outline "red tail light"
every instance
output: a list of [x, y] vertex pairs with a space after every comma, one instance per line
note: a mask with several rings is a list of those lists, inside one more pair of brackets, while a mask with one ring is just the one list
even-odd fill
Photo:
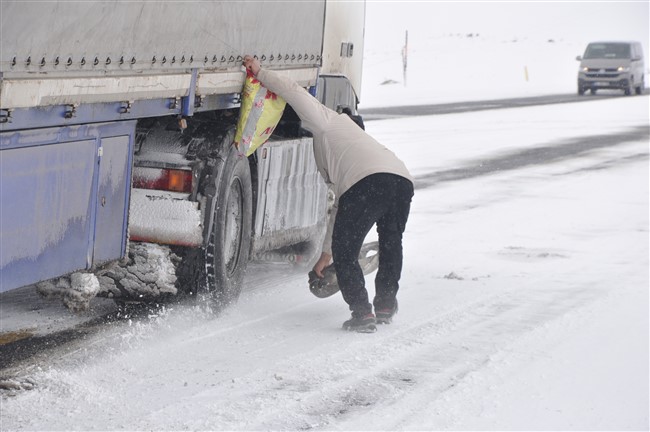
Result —
[[165, 169], [161, 169], [141, 167], [134, 167], [133, 174], [133, 187], [137, 188], [148, 189], [162, 190], [188, 193], [192, 193], [192, 172], [187, 170]]

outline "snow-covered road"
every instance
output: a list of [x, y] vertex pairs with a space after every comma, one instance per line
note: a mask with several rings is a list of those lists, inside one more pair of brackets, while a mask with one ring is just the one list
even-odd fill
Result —
[[[1, 430], [281, 430], [582, 429], [648, 429], [648, 141], [646, 137], [546, 162], [417, 188], [405, 237], [405, 263], [400, 294], [400, 312], [391, 326], [381, 326], [376, 334], [350, 334], [339, 329], [349, 312], [339, 295], [323, 300], [310, 296], [305, 275], [281, 266], [254, 266], [239, 304], [216, 317], [192, 305], [174, 305], [147, 319], [113, 323], [21, 377], [34, 383], [35, 389], [1, 397]], [[368, 131], [393, 149], [419, 177], [524, 150], [563, 145], [580, 137], [619, 134], [648, 127], [648, 96], [555, 106], [368, 122]], [[367, 279], [372, 294], [372, 277]]]

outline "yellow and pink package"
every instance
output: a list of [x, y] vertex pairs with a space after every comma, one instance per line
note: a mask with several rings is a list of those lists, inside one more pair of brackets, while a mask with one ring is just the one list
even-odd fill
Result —
[[286, 103], [283, 99], [264, 87], [260, 83], [251, 72], [247, 70], [247, 74], [244, 85], [240, 111], [235, 138], [235, 143], [240, 153], [246, 156], [250, 156], [256, 149], [266, 142], [273, 132], [281, 117]]

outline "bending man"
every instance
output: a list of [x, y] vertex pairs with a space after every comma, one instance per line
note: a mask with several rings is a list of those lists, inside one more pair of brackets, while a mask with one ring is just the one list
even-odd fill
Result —
[[[370, 333], [376, 329], [375, 322], [389, 324], [397, 310], [397, 295], [402, 267], [402, 236], [408, 218], [413, 191], [412, 177], [403, 162], [392, 152], [372, 138], [345, 114], [339, 114], [323, 105], [295, 82], [276, 72], [262, 69], [258, 60], [246, 55], [243, 65], [254, 74], [265, 87], [284, 98], [300, 118], [304, 128], [312, 133], [315, 160], [320, 173], [335, 194], [335, 203], [329, 221], [321, 256], [313, 269], [319, 277], [323, 277], [322, 271], [333, 259], [339, 286], [344, 299], [352, 312], [352, 317], [343, 324], [344, 329]], [[379, 246], [379, 266], [375, 281], [376, 294], [371, 306], [363, 273], [357, 261], [364, 239], [375, 223], [377, 227]]]

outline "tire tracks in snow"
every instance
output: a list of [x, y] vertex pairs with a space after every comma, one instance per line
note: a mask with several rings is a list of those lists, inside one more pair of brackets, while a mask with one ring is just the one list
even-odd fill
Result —
[[[440, 409], [448, 395], [462, 384], [481, 377], [481, 371], [504, 356], [517, 341], [547, 325], [588, 305], [603, 296], [604, 291], [587, 283], [567, 289], [550, 289], [547, 281], [534, 281], [505, 290], [487, 293], [470, 301], [463, 301], [451, 309], [431, 308], [432, 316], [398, 316], [395, 324], [380, 327], [379, 332], [369, 335], [343, 332], [329, 324], [335, 319], [316, 318], [313, 326], [293, 323], [303, 315], [311, 316], [317, 308], [329, 315], [332, 308], [322, 307], [324, 301], [305, 296], [263, 315], [246, 310], [264, 303], [259, 297], [287, 297], [295, 288], [301, 275], [288, 275], [284, 285], [273, 288], [274, 293], [256, 289], [244, 297], [241, 305], [220, 317], [199, 324], [190, 322], [183, 332], [163, 319], [161, 332], [156, 326], [147, 326], [145, 333], [159, 333], [152, 340], [173, 336], [164, 343], [146, 344], [123, 356], [119, 347], [105, 374], [122, 374], [115, 390], [107, 395], [95, 394], [102, 381], [92, 372], [90, 384], [77, 389], [73, 373], [46, 375], [50, 379], [61, 379], [68, 392], [80, 392], [78, 400], [81, 411], [87, 402], [83, 394], [94, 394], [92, 404], [101, 404], [108, 414], [95, 415], [95, 420], [111, 429], [127, 423], [131, 429], [224, 429], [263, 430], [402, 429], [404, 424], [412, 424], [422, 410]], [[146, 386], [149, 393], [164, 395], [174, 391], [178, 399], [159, 397], [143, 399], [141, 385], [130, 386], [131, 381], [142, 382], [164, 375], [179, 376], [193, 385], [178, 388], [178, 383], [155, 380]], [[134, 359], [158, 358], [165, 355], [168, 363], [150, 370], [150, 365], [129, 364]], [[182, 353], [195, 352], [194, 346], [216, 344], [212, 354], [204, 352], [202, 358], [187, 358]], [[198, 405], [210, 414], [196, 419], [187, 417]], [[453, 425], [454, 417], [464, 413], [442, 412], [440, 418]], [[218, 369], [206, 382], [205, 367]], [[168, 343], [175, 347], [171, 353], [164, 347]], [[103, 369], [102, 362], [92, 368]], [[119, 420], [111, 412], [120, 414]], [[252, 320], [246, 314], [257, 316]]]
[[[211, 424], [184, 423], [182, 427], [259, 430], [362, 429], [396, 429], [436, 402], [446, 398], [446, 394], [462, 382], [470, 380], [520, 338], [597, 300], [605, 292], [592, 289], [587, 285], [568, 290], [550, 289], [538, 282], [501, 292], [487, 294], [476, 300], [464, 303], [433, 318], [422, 318], [409, 325], [401, 320], [390, 326], [382, 326], [375, 335], [350, 334], [342, 332], [334, 339], [325, 337], [322, 346], [313, 341], [310, 346], [285, 355], [273, 347], [304, 344], [304, 334], [298, 337], [290, 332], [269, 337], [256, 349], [265, 362], [265, 368], [250, 370], [250, 360], [242, 359], [243, 365], [231, 369], [232, 382], [223, 381], [218, 385], [222, 391], [203, 391], [183, 400], [184, 405], [210, 398], [216, 407]], [[161, 415], [171, 420], [185, 409], [181, 406], [166, 406], [149, 413], [139, 427], [155, 427]], [[269, 314], [247, 324], [251, 327], [270, 328], [286, 310], [277, 314]], [[291, 306], [292, 310], [309, 308], [314, 302], [305, 302]], [[230, 327], [222, 331], [234, 337], [242, 328]], [[230, 413], [256, 413], [250, 418], [241, 419]], [[313, 339], [324, 329], [313, 328]], [[361, 417], [364, 424], [355, 423]]]
[[[360, 365], [357, 360], [347, 361], [339, 358], [339, 362], [354, 370], [346, 379], [327, 384], [319, 391], [326, 396], [314, 395], [308, 409], [303, 411], [303, 424], [281, 425], [260, 423], [254, 426], [311, 429], [328, 429], [341, 427], [347, 429], [400, 429], [404, 419], [410, 420], [437, 399], [445, 397], [445, 393], [489, 364], [493, 356], [506, 350], [509, 345], [524, 335], [596, 300], [602, 293], [585, 289], [550, 292], [542, 290], [531, 297], [538, 300], [543, 297], [545, 302], [532, 301], [529, 290], [523, 289], [486, 297], [478, 301], [463, 305], [436, 318], [381, 336], [364, 355]], [[365, 411], [362, 424], [355, 423], [358, 411]], [[397, 410], [386, 410], [393, 405], [401, 405]], [[334, 369], [325, 375], [337, 375]], [[368, 419], [376, 419], [375, 423], [367, 424]], [[431, 398], [422, 399], [422, 395], [427, 395]]]
[[[462, 180], [467, 180], [483, 176], [509, 171], [522, 169], [533, 166], [557, 163], [567, 159], [583, 157], [601, 149], [613, 147], [633, 142], [647, 142], [650, 138], [650, 125], [631, 128], [625, 132], [618, 132], [607, 135], [587, 136], [575, 138], [532, 148], [521, 150], [471, 162], [462, 167], [438, 171], [417, 176], [415, 180], [416, 189], [430, 187], [441, 183]], [[638, 153], [621, 161], [630, 162], [646, 159], [648, 154]]]

